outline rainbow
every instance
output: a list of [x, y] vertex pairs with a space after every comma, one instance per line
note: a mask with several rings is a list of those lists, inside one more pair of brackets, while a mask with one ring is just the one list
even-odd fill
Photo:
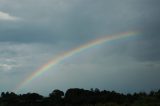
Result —
[[69, 51], [65, 52], [61, 54], [55, 58], [52, 59], [40, 67], [36, 70], [29, 76], [25, 79], [18, 85], [14, 91], [15, 92], [16, 92], [22, 88], [26, 85], [33, 81], [35, 78], [41, 75], [49, 70], [50, 68], [55, 66], [64, 60], [68, 58], [85, 50], [93, 47], [97, 45], [104, 44], [102, 43], [110, 42], [115, 40], [122, 39], [132, 36], [134, 36], [138, 34], [138, 32], [124, 32], [126, 33], [122, 33], [120, 34], [107, 36], [97, 39], [94, 40], [89, 42], [89, 43], [82, 45]]

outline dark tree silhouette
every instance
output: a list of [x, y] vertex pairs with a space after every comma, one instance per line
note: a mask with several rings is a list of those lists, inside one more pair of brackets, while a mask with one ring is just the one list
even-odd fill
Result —
[[46, 97], [43, 97], [43, 96], [36, 93], [32, 93], [22, 94], [18, 95], [12, 92], [2, 92], [0, 98], [0, 106], [160, 106], [160, 90], [156, 91], [152, 91], [149, 93], [148, 94], [144, 92], [137, 93], [131, 94], [124, 94], [118, 93], [114, 91], [105, 91], [107, 90], [100, 91], [100, 90], [96, 88], [96, 89], [87, 90], [76, 88], [71, 88], [73, 89], [68, 89], [64, 94], [64, 92], [57, 89], [53, 90], [53, 92], [48, 95], [50, 96]]
[[61, 103], [62, 101], [62, 97], [64, 96], [64, 92], [57, 89], [56, 89], [51, 93], [49, 95], [49, 99], [53, 100], [51, 101], [53, 102], [57, 104], [57, 103]]

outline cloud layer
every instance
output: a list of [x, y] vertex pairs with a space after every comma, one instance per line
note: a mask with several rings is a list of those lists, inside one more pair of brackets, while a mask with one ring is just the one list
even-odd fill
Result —
[[[34, 91], [46, 94], [55, 88], [63, 89], [67, 89], [71, 87], [85, 87], [83, 88], [99, 87], [103, 89], [115, 89], [124, 92], [140, 91], [159, 88], [158, 82], [160, 77], [159, 71], [160, 67], [160, 51], [159, 47], [160, 43], [159, 41], [160, 37], [159, 35], [160, 31], [160, 20], [159, 9], [160, 1], [158, 0], [150, 1], [152, 0], [99, 0], [101, 1], [93, 0], [26, 0], [20, 1], [18, 0], [0, 0], [0, 84], [4, 87], [0, 87], [0, 91], [10, 90], [18, 85], [23, 79], [29, 75], [40, 66], [61, 53], [98, 38], [112, 34], [115, 34], [130, 31], [138, 31], [141, 33], [136, 37], [130, 38], [112, 42], [101, 45], [90, 50], [85, 51], [64, 61], [60, 64], [50, 69], [44, 75], [40, 76], [22, 90], [21, 92]], [[23, 20], [24, 21], [18, 21], [16, 20]]]

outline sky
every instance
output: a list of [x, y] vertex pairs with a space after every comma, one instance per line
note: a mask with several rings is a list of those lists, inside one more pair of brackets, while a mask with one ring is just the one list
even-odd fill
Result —
[[35, 92], [46, 95], [56, 88], [64, 91], [70, 88], [86, 88], [84, 89], [96, 88], [109, 90], [113, 90], [126, 93], [144, 91], [156, 90], [160, 88], [159, 82], [160, 80], [160, 41], [160, 17], [159, 10], [160, 0], [0, 0], [0, 92], [7, 91], [11, 91], [17, 87], [27, 77], [44, 64], [48, 62], [51, 58], [55, 58], [62, 53], [85, 44], [93, 40], [107, 36], [116, 35], [120, 33], [129, 32], [127, 31], [139, 32], [138, 36], [125, 39], [122, 39], [107, 43], [102, 44], [90, 49], [85, 50], [66, 59], [54, 67], [49, 68], [46, 72], [37, 77], [22, 88], [17, 93]]

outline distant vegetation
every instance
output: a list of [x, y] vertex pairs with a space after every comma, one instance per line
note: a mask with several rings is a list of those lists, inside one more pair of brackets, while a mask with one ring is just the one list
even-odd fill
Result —
[[160, 90], [156, 91], [152, 91], [149, 93], [142, 92], [138, 93], [130, 94], [124, 94], [118, 93], [114, 91], [107, 91], [105, 90], [101, 91], [98, 89], [85, 90], [83, 89], [75, 88], [73, 89], [68, 89], [64, 94], [64, 92], [57, 89], [50, 93], [48, 97], [43, 97], [43, 96], [36, 93], [32, 93], [22, 94], [18, 95], [12, 92], [3, 92], [1, 93], [0, 102], [0, 106], [160, 106]]

